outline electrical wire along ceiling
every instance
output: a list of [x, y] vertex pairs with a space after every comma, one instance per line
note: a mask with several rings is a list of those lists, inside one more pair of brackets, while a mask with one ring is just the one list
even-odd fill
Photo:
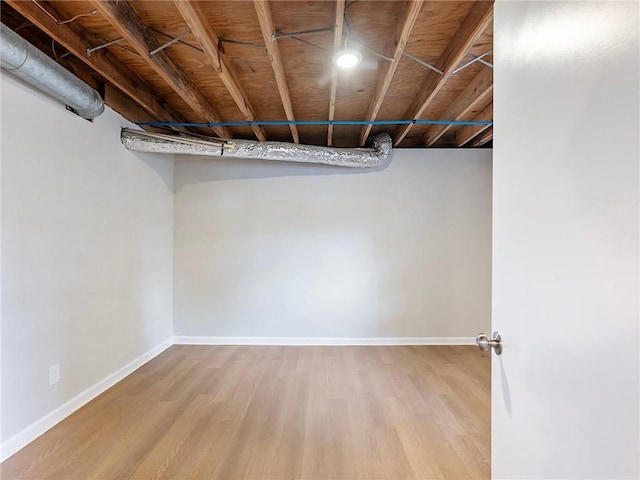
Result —
[[368, 146], [372, 138], [386, 131], [396, 147], [479, 147], [492, 142], [493, 1], [381, 1], [371, 0], [301, 1], [186, 1], [81, 1], [3, 0], [2, 22], [101, 93], [107, 105], [149, 131], [226, 139], [289, 142], [320, 146], [355, 147]]

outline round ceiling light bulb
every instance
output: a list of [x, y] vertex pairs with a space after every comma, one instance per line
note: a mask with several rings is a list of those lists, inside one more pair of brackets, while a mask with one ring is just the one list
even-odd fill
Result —
[[335, 54], [333, 60], [336, 65], [341, 68], [347, 69], [348, 68], [352, 68], [359, 64], [362, 60], [362, 54], [358, 51], [354, 49], [345, 49], [340, 51]]

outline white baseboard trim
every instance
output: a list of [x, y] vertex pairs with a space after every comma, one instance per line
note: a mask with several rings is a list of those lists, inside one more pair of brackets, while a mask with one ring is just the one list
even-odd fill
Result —
[[230, 345], [295, 346], [361, 346], [428, 345], [475, 345], [475, 337], [383, 337], [361, 338], [331, 338], [309, 337], [210, 337], [188, 336], [174, 336], [173, 342], [177, 345]]
[[29, 426], [19, 433], [3, 442], [0, 447], [0, 461], [4, 461], [80, 408], [168, 348], [173, 344], [173, 339], [169, 338], [160, 344], [129, 363], [123, 367], [84, 391]]

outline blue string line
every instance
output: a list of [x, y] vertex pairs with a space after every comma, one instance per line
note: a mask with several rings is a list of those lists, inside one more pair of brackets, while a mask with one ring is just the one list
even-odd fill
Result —
[[213, 128], [220, 127], [265, 126], [291, 126], [289, 125], [312, 126], [336, 125], [347, 126], [384, 125], [451, 125], [460, 126], [483, 125], [493, 125], [493, 121], [467, 121], [445, 120], [425, 120], [417, 119], [415, 120], [385, 120], [365, 121], [323, 120], [317, 121], [313, 120], [307, 121], [257, 121], [253, 122], [249, 121], [231, 122], [141, 122], [136, 124], [140, 126], [161, 127], [209, 127]]

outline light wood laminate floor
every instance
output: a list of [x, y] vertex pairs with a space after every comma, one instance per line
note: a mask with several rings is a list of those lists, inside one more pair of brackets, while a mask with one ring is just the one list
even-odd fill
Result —
[[329, 347], [225, 346], [173, 346], [68, 418], [2, 464], [2, 479], [149, 479], [153, 478], [274, 479], [373, 479], [490, 478], [490, 357], [466, 346]]

